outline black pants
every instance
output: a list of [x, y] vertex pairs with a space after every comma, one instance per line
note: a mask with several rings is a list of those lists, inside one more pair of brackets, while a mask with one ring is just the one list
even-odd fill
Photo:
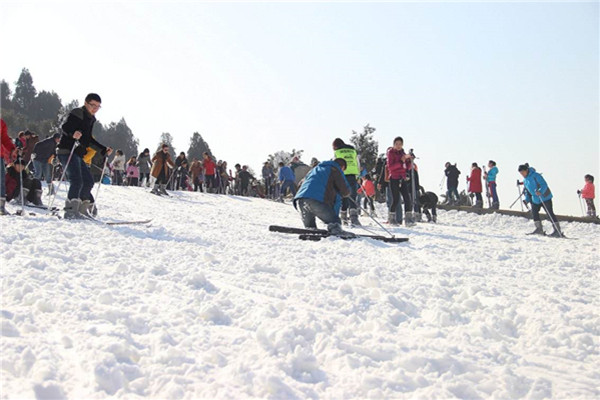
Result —
[[375, 210], [374, 205], [373, 198], [365, 195], [363, 208], [367, 209], [367, 206], [368, 204], [370, 208], [372, 212], [373, 211]]
[[357, 209], [357, 194], [358, 186], [356, 178], [356, 175], [345, 175], [346, 179], [350, 187], [350, 198], [342, 198], [342, 205], [341, 210], [344, 211], [350, 209]]
[[[553, 210], [552, 200], [548, 200], [542, 203], [545, 205], [546, 211], [546, 212], [551, 221], [556, 222], [557, 220]], [[539, 211], [543, 208], [542, 204], [538, 204], [532, 203], [532, 206], [531, 210], [534, 222], [535, 221], [540, 221], [540, 216]]]
[[404, 204], [404, 212], [410, 212], [412, 208], [410, 196], [409, 191], [409, 181], [404, 180], [400, 179], [390, 179], [390, 186], [392, 194], [392, 203], [389, 208], [390, 212], [395, 212], [395, 211], [400, 199], [400, 195], [401, 193], [403, 198]]
[[[145, 182], [146, 185], [147, 184], [150, 178], [150, 174], [148, 173], [144, 173], [140, 172], [139, 182]], [[145, 178], [145, 181], [144, 180]]]
[[476, 192], [474, 193], [476, 197], [476, 201], [481, 203], [482, 204], [483, 204], [483, 200], [482, 195], [480, 192]]
[[432, 215], [436, 217], [437, 216], [436, 207], [434, 204], [431, 208], [431, 213], [430, 215], [429, 208], [430, 207], [423, 207], [423, 212], [426, 216], [429, 223], [432, 219], [431, 216]]

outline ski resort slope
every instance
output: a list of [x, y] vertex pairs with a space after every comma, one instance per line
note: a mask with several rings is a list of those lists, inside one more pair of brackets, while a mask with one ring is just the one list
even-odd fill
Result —
[[173, 191], [173, 198], [157, 197], [140, 188], [102, 186], [99, 215], [104, 221], [154, 219], [150, 225], [109, 226], [87, 221], [66, 221], [43, 215], [0, 217], [2, 294], [1, 398], [155, 398], [168, 399], [221, 398], [319, 399], [412, 398], [591, 399], [600, 397], [600, 300], [599, 253], [600, 225], [563, 223], [564, 232], [574, 240], [526, 236], [534, 224], [522, 218], [441, 211], [438, 224], [420, 224], [414, 228], [394, 228], [394, 234], [411, 238], [407, 243], [391, 244], [364, 239], [346, 241], [333, 237], [317, 242], [299, 241], [296, 235], [268, 232], [269, 224], [302, 227], [294, 207], [259, 199]]

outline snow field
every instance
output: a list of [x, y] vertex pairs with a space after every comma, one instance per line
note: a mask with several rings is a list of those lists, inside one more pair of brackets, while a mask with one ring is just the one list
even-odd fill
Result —
[[[107, 226], [85, 221], [66, 221], [47, 216], [1, 218], [2, 334], [2, 398], [262, 398], [285, 399], [308, 398], [596, 398], [600, 397], [599, 225], [562, 223], [565, 233], [578, 241], [526, 236], [534, 224], [522, 218], [440, 211], [439, 224], [420, 224], [414, 228], [393, 228], [394, 234], [411, 238], [407, 244], [390, 244], [365, 239], [346, 241], [336, 238], [307, 243], [292, 235], [268, 232], [268, 224], [302, 226], [294, 207], [265, 200], [174, 191], [172, 198], [154, 197], [141, 188], [103, 186], [100, 195], [100, 218], [107, 220], [154, 219], [150, 225]], [[382, 233], [373, 223], [369, 230]]]

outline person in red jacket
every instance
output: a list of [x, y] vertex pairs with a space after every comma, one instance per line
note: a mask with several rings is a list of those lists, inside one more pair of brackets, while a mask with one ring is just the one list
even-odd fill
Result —
[[203, 155], [204, 159], [203, 160], [203, 166], [205, 174], [205, 182], [207, 193], [213, 193], [216, 186], [215, 175], [215, 169], [216, 165], [208, 153], [209, 152], [204, 152]]
[[389, 208], [388, 217], [388, 223], [391, 225], [399, 225], [396, 221], [396, 207], [400, 200], [401, 193], [404, 201], [405, 221], [405, 226], [412, 226], [415, 224], [412, 209], [412, 205], [409, 190], [410, 183], [408, 173], [411, 167], [412, 157], [404, 152], [403, 147], [403, 137], [396, 137], [393, 143], [393, 147], [388, 148], [387, 153], [387, 166], [389, 179], [389, 183], [392, 195], [392, 202]]
[[482, 173], [481, 169], [476, 162], [472, 163], [471, 175], [467, 177], [468, 187], [468, 192], [475, 194], [476, 198], [476, 202], [472, 207], [479, 208], [483, 208], [482, 188], [481, 173]]
[[596, 211], [594, 203], [595, 194], [594, 177], [588, 174], [584, 176], [585, 181], [585, 185], [583, 189], [578, 192], [581, 196], [586, 202], [587, 210], [587, 215], [591, 217], [596, 217]]
[[[5, 176], [6, 188], [6, 201], [10, 201], [14, 199], [20, 205], [22, 199], [26, 204], [29, 202], [39, 206], [43, 205], [41, 200], [42, 196], [41, 181], [30, 176], [25, 169], [27, 163], [20, 157], [7, 167]], [[23, 190], [21, 194], [21, 186]]]
[[8, 131], [7, 126], [3, 119], [0, 119], [1, 142], [0, 149], [0, 215], [6, 215], [7, 213], [5, 208], [6, 200], [6, 185], [5, 176], [6, 172], [5, 167], [5, 160], [9, 163], [16, 158], [17, 152], [16, 147], [8, 135]]
[[373, 200], [375, 196], [375, 186], [369, 174], [360, 179], [360, 186], [358, 190], [358, 194], [365, 194], [365, 200], [364, 208], [366, 208], [368, 202], [371, 211], [371, 215], [375, 218], [375, 213], [374, 202]]

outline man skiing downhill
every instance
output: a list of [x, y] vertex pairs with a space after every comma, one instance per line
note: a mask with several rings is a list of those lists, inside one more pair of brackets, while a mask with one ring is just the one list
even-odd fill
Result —
[[102, 155], [110, 155], [112, 151], [111, 147], [106, 147], [96, 141], [92, 135], [93, 126], [96, 121], [95, 114], [101, 109], [101, 97], [97, 94], [91, 93], [86, 96], [83, 107], [73, 109], [62, 126], [63, 133], [58, 146], [57, 155], [63, 167], [67, 169], [67, 177], [70, 183], [68, 195], [65, 205], [65, 219], [79, 219], [92, 216], [94, 205], [91, 191], [94, 185], [94, 181], [90, 169], [84, 160], [88, 147], [95, 147], [99, 149]]
[[311, 170], [307, 174], [301, 187], [293, 200], [294, 205], [300, 212], [304, 226], [309, 229], [316, 229], [316, 216], [327, 225], [327, 230], [333, 235], [344, 237], [354, 237], [354, 234], [342, 230], [339, 212], [341, 205], [341, 199], [349, 197], [351, 193], [350, 188], [344, 174], [346, 167], [346, 163], [344, 159], [338, 158], [333, 161], [326, 161], [319, 164]]
[[544, 178], [533, 168], [526, 163], [518, 167], [518, 171], [524, 177], [525, 197], [525, 202], [532, 205], [531, 209], [534, 222], [536, 229], [530, 234], [537, 234], [544, 235], [544, 233], [539, 213], [543, 207], [552, 223], [554, 229], [550, 236], [557, 237], [563, 237], [559, 223], [553, 211], [552, 201], [553, 195]]

